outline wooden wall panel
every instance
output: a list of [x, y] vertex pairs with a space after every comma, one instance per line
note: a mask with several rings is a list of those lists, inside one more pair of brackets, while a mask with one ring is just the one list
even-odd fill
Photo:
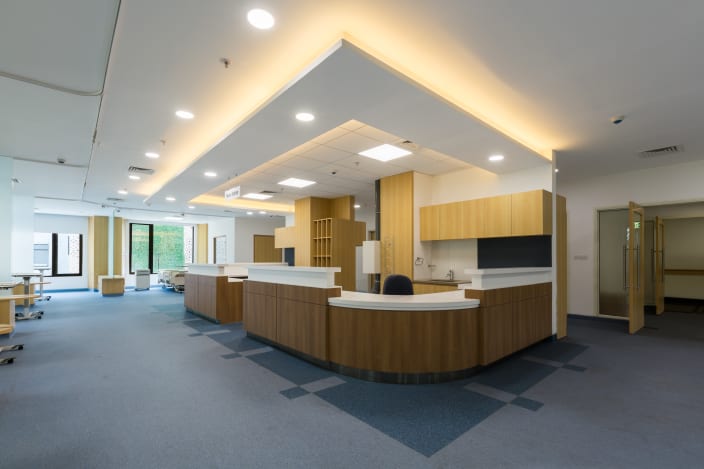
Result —
[[198, 304], [198, 276], [187, 272], [184, 279], [184, 305], [186, 309], [190, 310], [194, 310]]
[[274, 230], [275, 244], [275, 248], [284, 248], [295, 247], [296, 243], [296, 226], [290, 226], [288, 227], [277, 228]]
[[556, 279], [557, 287], [557, 339], [567, 336], [567, 307], [568, 303], [567, 292], [567, 218], [566, 201], [565, 197], [558, 195], [556, 202], [556, 227], [557, 237], [556, 241], [557, 247], [557, 261], [555, 264], [557, 271]]
[[275, 296], [263, 295], [252, 293], [247, 293], [245, 288], [243, 318], [243, 327], [248, 332], [273, 341], [277, 341], [276, 324], [276, 313], [277, 301]]
[[89, 217], [88, 234], [88, 289], [98, 289], [98, 275], [108, 275], [108, 218], [105, 216], [95, 216]]
[[355, 219], [354, 208], [354, 196], [349, 195], [333, 199], [331, 198], [329, 214], [321, 218], [327, 217], [353, 221]]
[[380, 182], [380, 224], [379, 231], [381, 243], [381, 254], [382, 272], [381, 279], [382, 285], [386, 276], [393, 274], [402, 274], [413, 278], [413, 190], [413, 172], [407, 172], [398, 175], [382, 178]]
[[513, 305], [510, 303], [500, 305], [481, 307], [480, 318], [480, 329], [482, 333], [480, 344], [481, 349], [480, 354], [480, 364], [485, 365], [509, 355], [515, 351], [514, 347], [513, 318]]
[[114, 252], [113, 257], [113, 270], [112, 274], [117, 275], [123, 275], [123, 267], [122, 263], [123, 257], [123, 247], [124, 219], [120, 217], [114, 217], [113, 242], [113, 248]]
[[275, 237], [272, 235], [253, 235], [253, 262], [281, 262], [283, 258], [282, 249], [275, 247]]
[[332, 362], [359, 369], [401, 373], [420, 373], [458, 371], [478, 365], [478, 309], [439, 311], [379, 311], [329, 306], [329, 358]]
[[208, 224], [197, 224], [197, 243], [196, 256], [195, 263], [208, 263]]

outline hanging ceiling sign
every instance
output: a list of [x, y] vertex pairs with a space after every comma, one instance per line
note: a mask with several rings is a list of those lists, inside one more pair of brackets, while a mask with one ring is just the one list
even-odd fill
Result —
[[236, 186], [232, 188], [225, 191], [224, 194], [225, 199], [228, 200], [235, 199], [240, 197], [240, 186]]

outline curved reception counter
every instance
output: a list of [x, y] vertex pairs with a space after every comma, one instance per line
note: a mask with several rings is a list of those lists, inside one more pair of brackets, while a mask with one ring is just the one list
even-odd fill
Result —
[[248, 335], [301, 357], [320, 366], [351, 376], [374, 381], [401, 383], [431, 383], [463, 378], [476, 372], [478, 368], [552, 335], [551, 283], [531, 284], [482, 290], [469, 289], [409, 296], [385, 295], [343, 291], [334, 284], [334, 268], [261, 266], [249, 268], [249, 279], [244, 281], [244, 300], [243, 323]]

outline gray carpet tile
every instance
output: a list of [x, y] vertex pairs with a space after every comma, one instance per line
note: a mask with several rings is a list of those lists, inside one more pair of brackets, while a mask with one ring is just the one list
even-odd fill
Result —
[[309, 383], [333, 376], [332, 372], [323, 369], [279, 350], [272, 349], [271, 351], [254, 355], [249, 355], [247, 358], [265, 368], [295, 384], [300, 385]]
[[317, 392], [316, 395], [425, 456], [430, 456], [482, 421], [504, 405], [504, 402], [464, 389], [462, 383], [447, 383], [431, 385], [402, 385], [375, 383], [350, 379], [347, 383]]
[[224, 330], [227, 332], [215, 334], [208, 334], [208, 337], [218, 343], [236, 352], [246, 351], [258, 349], [263, 347], [262, 343], [251, 339], [245, 336], [243, 331], [234, 331]]
[[280, 390], [280, 394], [281, 394], [289, 399], [294, 399], [305, 395], [310, 394], [310, 392], [298, 386], [291, 388], [281, 391]]
[[488, 367], [471, 379], [472, 381], [517, 395], [521, 394], [552, 373], [558, 368], [515, 357], [511, 357]]
[[534, 400], [519, 396], [510, 402], [512, 404], [532, 411], [536, 411], [541, 408], [544, 404], [540, 402]]
[[524, 354], [552, 361], [567, 363], [569, 362], [585, 351], [588, 347], [584, 345], [570, 342], [565, 340], [566, 341], [553, 341], [543, 342], [533, 346], [526, 350]]

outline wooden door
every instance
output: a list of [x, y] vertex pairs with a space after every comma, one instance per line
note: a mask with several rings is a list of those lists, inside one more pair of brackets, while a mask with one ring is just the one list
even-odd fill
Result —
[[645, 257], [644, 252], [645, 241], [644, 234], [644, 211], [641, 206], [633, 202], [629, 202], [629, 222], [627, 230], [628, 249], [627, 250], [627, 271], [629, 307], [629, 333], [633, 334], [639, 330], [644, 326]]
[[279, 248], [275, 248], [275, 237], [272, 235], [253, 235], [253, 246], [254, 254], [253, 256], [254, 262], [282, 262], [282, 250]]
[[654, 264], [655, 276], [655, 296], [656, 314], [662, 314], [664, 311], [664, 222], [662, 218], [656, 216], [655, 221]]

